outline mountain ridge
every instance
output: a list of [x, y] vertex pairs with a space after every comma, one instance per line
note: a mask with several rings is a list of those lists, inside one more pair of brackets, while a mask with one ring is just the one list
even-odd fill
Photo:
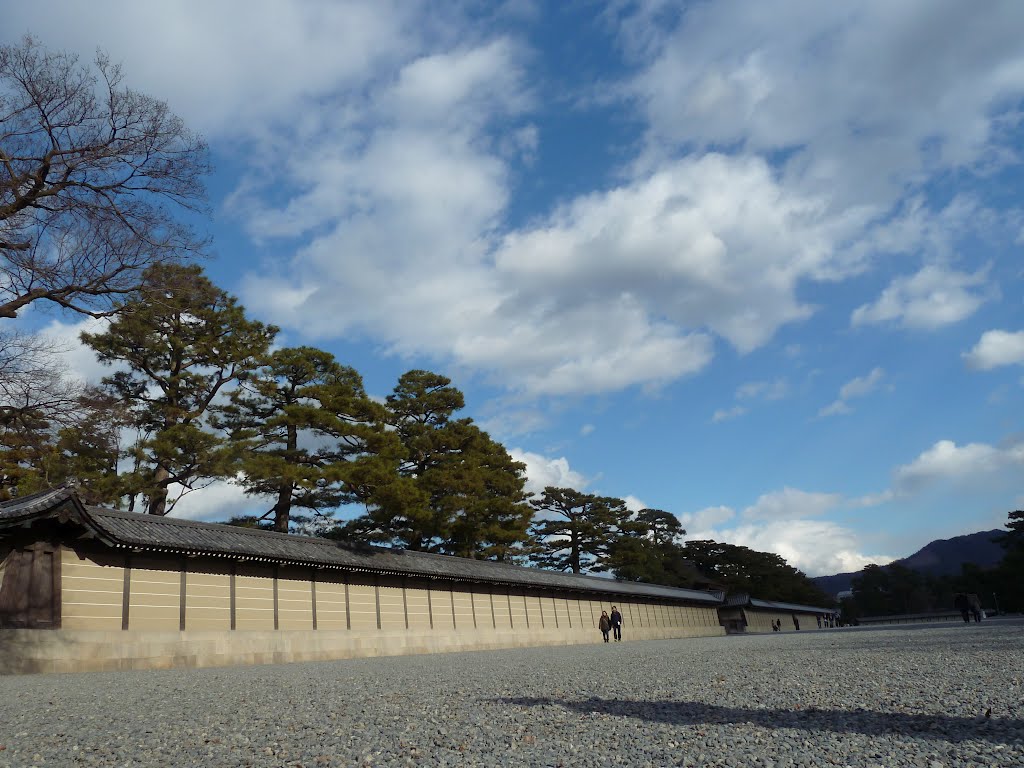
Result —
[[[983, 568], [994, 567], [1002, 558], [1005, 550], [994, 540], [1007, 533], [1002, 528], [947, 538], [933, 540], [909, 556], [894, 561], [887, 565], [898, 564], [918, 572], [933, 576], [959, 575], [963, 563], [972, 563]], [[828, 594], [833, 595], [851, 589], [853, 579], [861, 574], [863, 570], [810, 578], [813, 582]]]

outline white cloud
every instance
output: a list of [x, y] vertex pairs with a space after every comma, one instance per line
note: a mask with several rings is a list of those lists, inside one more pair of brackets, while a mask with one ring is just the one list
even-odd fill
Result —
[[193, 127], [216, 139], [241, 133], [260, 133], [277, 120], [298, 121], [308, 119], [307, 106], [328, 101], [342, 87], [356, 87], [422, 47], [421, 36], [445, 23], [444, 12], [433, 10], [432, 19], [418, 19], [420, 2], [400, 0], [337, 0], [290, 3], [261, 0], [230, 2], [127, 3], [120, 0], [95, 0], [89, 3], [51, 2], [17, 4], [5, 9], [5, 28], [11, 36], [31, 30], [52, 47], [77, 51], [88, 62], [99, 44], [117, 62], [122, 62], [129, 84], [164, 100]]
[[834, 205], [843, 206], [899, 196], [906, 182], [923, 173], [985, 161], [999, 137], [997, 125], [1003, 111], [1024, 93], [1024, 56], [1016, 32], [1024, 21], [1024, 9], [1015, 3], [987, 6], [984, 11], [952, 0], [867, 1], [854, 6], [785, 0], [768, 5], [756, 2], [703, 3], [672, 15], [662, 2], [636, 3], [622, 16], [622, 43], [643, 67], [629, 88], [649, 120], [649, 142], [656, 151], [681, 145], [701, 147], [737, 144], [749, 151], [789, 150], [788, 178], [806, 188], [829, 192]]
[[727, 409], [717, 409], [712, 416], [712, 422], [717, 423], [737, 418], [746, 413], [747, 409], [742, 406], [737, 405]]
[[633, 512], [637, 512], [641, 510], [649, 508], [649, 505], [637, 497], [632, 495], [627, 495], [622, 498], [628, 510]]
[[898, 467], [895, 472], [895, 488], [903, 492], [913, 492], [938, 482], [971, 483], [987, 483], [992, 475], [1008, 467], [1024, 467], [1024, 442], [1001, 448], [982, 443], [971, 443], [961, 446], [950, 440], [940, 440], [908, 464]]
[[842, 500], [842, 496], [835, 494], [807, 492], [785, 486], [781, 491], [775, 491], [761, 495], [754, 504], [743, 510], [743, 517], [748, 520], [790, 520], [798, 518], [813, 517], [821, 515], [836, 507]]
[[884, 370], [879, 367], [875, 367], [867, 376], [861, 377], [857, 377], [846, 383], [841, 387], [839, 395], [841, 399], [846, 400], [853, 398], [865, 396], [875, 390], [884, 376]]
[[987, 286], [987, 269], [971, 274], [951, 270], [935, 265], [927, 265], [914, 275], [895, 278], [875, 302], [858, 307], [851, 315], [851, 323], [855, 326], [893, 321], [907, 328], [930, 330], [961, 321], [975, 312], [992, 295]]
[[980, 339], [973, 348], [962, 356], [970, 367], [982, 370], [990, 370], [1000, 366], [1024, 363], [1024, 331], [1012, 332], [1001, 330], [991, 330], [983, 333]]
[[583, 425], [580, 429], [580, 436], [588, 436], [596, 430], [596, 425], [589, 423]]
[[780, 378], [770, 381], [759, 381], [749, 382], [738, 387], [735, 395], [738, 400], [751, 399], [757, 398], [767, 400], [776, 400], [785, 397], [788, 392], [788, 381], [784, 378]]
[[526, 487], [527, 492], [539, 495], [543, 493], [545, 487], [567, 487], [582, 491], [589, 484], [589, 480], [583, 475], [569, 466], [568, 460], [564, 457], [551, 458], [532, 452], [514, 448], [508, 450], [511, 457], [516, 461], [525, 463], [527, 467], [526, 472], [527, 479]]
[[704, 532], [710, 532], [722, 523], [735, 517], [735, 511], [728, 506], [717, 506], [705, 508], [696, 512], [680, 515], [680, 520], [687, 532], [688, 539], [709, 538], [700, 534]]
[[102, 378], [120, 369], [119, 365], [108, 366], [99, 362], [94, 351], [80, 340], [81, 333], [86, 332], [95, 334], [104, 332], [110, 324], [108, 319], [81, 318], [68, 322], [54, 319], [39, 331], [40, 335], [52, 340], [56, 348], [60, 350], [60, 357], [67, 366], [69, 374], [88, 384], [98, 384]]
[[831, 521], [799, 519], [772, 520], [760, 525], [744, 525], [722, 532], [725, 540], [732, 544], [748, 547], [755, 550], [773, 552], [781, 556], [791, 565], [812, 576], [824, 575], [858, 570], [871, 563], [885, 564], [895, 559], [887, 555], [868, 555], [862, 553], [858, 535], [851, 530]]
[[818, 416], [823, 417], [840, 414], [846, 414], [852, 412], [852, 408], [848, 404], [849, 400], [866, 396], [877, 389], [885, 375], [884, 369], [877, 367], [865, 376], [856, 377], [841, 386], [837, 400], [819, 410]]
[[[216, 481], [208, 485], [186, 493], [175, 506], [172, 513], [173, 517], [195, 520], [225, 521], [234, 516], [263, 514], [275, 503], [271, 497], [256, 497], [246, 496], [240, 486], [224, 481]], [[177, 497], [183, 490], [181, 486], [173, 485], [169, 489], [171, 498]]]

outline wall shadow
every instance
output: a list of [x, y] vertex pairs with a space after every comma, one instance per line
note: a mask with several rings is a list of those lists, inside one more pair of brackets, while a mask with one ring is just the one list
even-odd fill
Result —
[[523, 707], [559, 706], [583, 715], [598, 714], [639, 719], [663, 724], [680, 725], [749, 724], [767, 728], [785, 728], [878, 736], [894, 734], [957, 743], [970, 740], [1007, 744], [1024, 741], [1024, 720], [994, 717], [986, 718], [982, 712], [975, 718], [936, 714], [913, 714], [863, 710], [827, 710], [812, 708], [798, 710], [738, 708], [688, 701], [666, 700], [656, 701], [590, 698], [582, 701], [563, 700], [545, 697], [509, 697], [496, 700], [503, 703]]

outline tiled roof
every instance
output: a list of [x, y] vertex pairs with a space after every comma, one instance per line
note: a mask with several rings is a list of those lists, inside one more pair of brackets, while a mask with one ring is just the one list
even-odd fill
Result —
[[297, 536], [254, 529], [82, 506], [73, 491], [63, 488], [0, 505], [0, 528], [31, 518], [47, 517], [70, 499], [75, 503], [80, 523], [90, 528], [103, 540], [114, 547], [287, 564], [297, 564], [348, 570], [505, 584], [542, 588], [555, 588], [631, 596], [642, 596], [718, 605], [723, 593], [681, 589], [521, 567], [503, 563], [377, 547], [348, 545], [326, 539]]
[[12, 499], [0, 502], [0, 522], [31, 516], [40, 512], [48, 511], [63, 502], [76, 496], [74, 489], [65, 487], [45, 491], [23, 497], [16, 497]]
[[835, 609], [774, 601], [770, 601], [753, 598], [744, 593], [736, 593], [728, 596], [724, 601], [724, 605], [730, 607], [746, 607], [793, 612], [829, 614], [833, 613]]

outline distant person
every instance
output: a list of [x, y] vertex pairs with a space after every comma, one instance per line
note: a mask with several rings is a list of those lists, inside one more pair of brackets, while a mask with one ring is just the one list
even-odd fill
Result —
[[614, 638], [616, 642], [621, 641], [622, 637], [621, 638], [622, 615], [615, 606], [612, 606], [610, 617], [611, 626], [613, 631]]
[[611, 629], [611, 620], [606, 611], [602, 611], [602, 613], [598, 623], [598, 627], [602, 633], [605, 644], [609, 642], [609, 633]]
[[982, 616], [982, 610], [979, 598], [977, 594], [971, 593], [967, 595], [967, 599], [970, 612], [976, 623], [980, 623]]
[[961, 614], [964, 623], [969, 623], [970, 619], [970, 605], [968, 597], [965, 593], [957, 593], [954, 598], [954, 606]]
[[822, 627], [822, 620], [820, 615], [816, 615], [817, 624], [817, 628], [820, 630]]
[[781, 621], [776, 622], [776, 620], [772, 620], [771, 624], [773, 632], [779, 632], [781, 629]]
[[792, 620], [794, 625], [794, 629], [799, 632], [800, 628], [799, 620], [796, 614], [792, 614]]

